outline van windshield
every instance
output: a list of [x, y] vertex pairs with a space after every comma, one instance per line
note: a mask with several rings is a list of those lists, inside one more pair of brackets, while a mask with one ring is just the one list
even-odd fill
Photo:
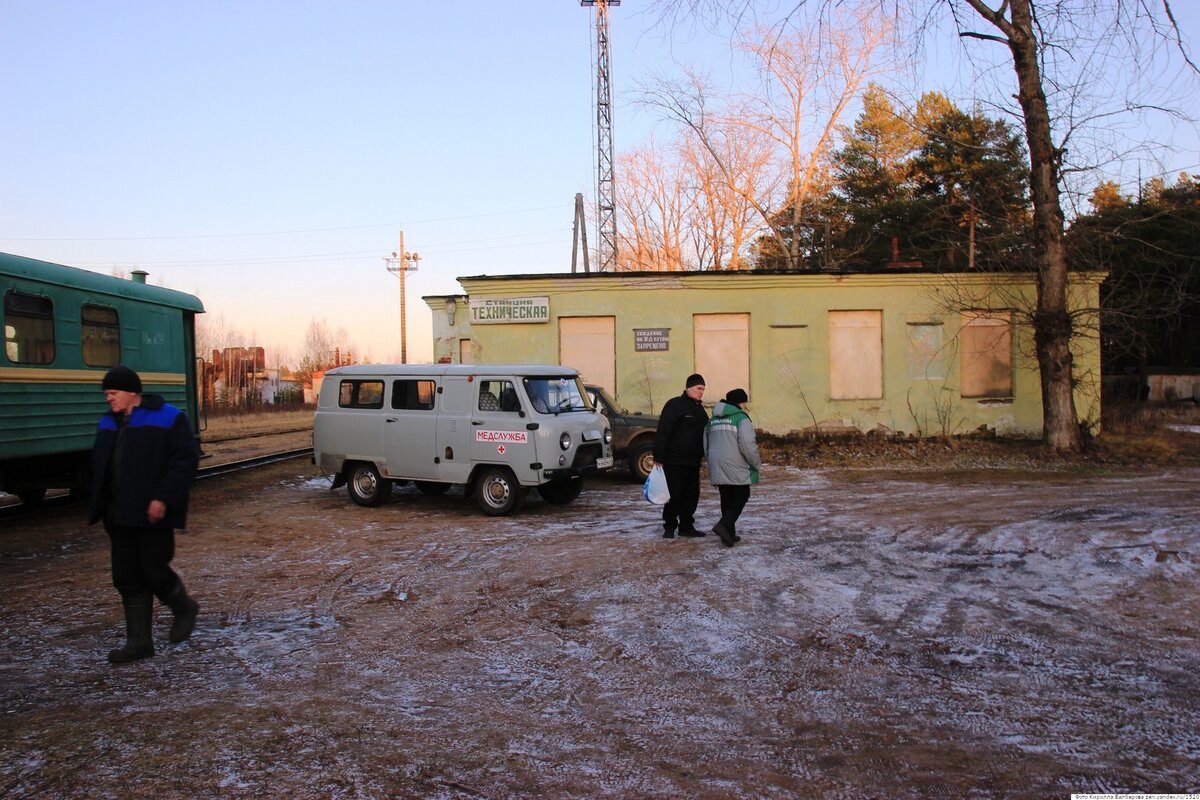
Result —
[[525, 377], [522, 382], [535, 412], [555, 414], [566, 412], [593, 410], [577, 378], [555, 377]]

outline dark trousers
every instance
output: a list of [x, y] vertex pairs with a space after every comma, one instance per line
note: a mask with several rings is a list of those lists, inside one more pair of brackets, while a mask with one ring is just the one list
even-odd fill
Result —
[[110, 539], [112, 576], [114, 586], [120, 594], [123, 600], [152, 593], [164, 603], [180, 582], [179, 576], [169, 567], [175, 553], [175, 537], [174, 530], [116, 526], [106, 522], [105, 527]]
[[735, 532], [736, 522], [748, 501], [750, 496], [750, 485], [719, 485], [721, 512], [721, 522], [726, 529], [732, 533]]
[[683, 465], [663, 465], [670, 497], [663, 509], [664, 526], [672, 528], [679, 527], [686, 531], [694, 529], [695, 523], [694, 517], [700, 494], [699, 468]]

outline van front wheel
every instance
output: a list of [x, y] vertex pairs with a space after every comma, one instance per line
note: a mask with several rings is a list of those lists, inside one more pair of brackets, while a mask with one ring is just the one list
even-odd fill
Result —
[[369, 507], [379, 506], [390, 498], [392, 487], [392, 482], [382, 477], [375, 466], [370, 463], [357, 463], [349, 469], [347, 485], [350, 497], [358, 505]]
[[583, 482], [581, 478], [575, 478], [570, 480], [554, 481], [539, 486], [538, 491], [542, 498], [548, 503], [560, 505], [568, 504], [578, 497], [582, 490]]
[[475, 481], [475, 494], [478, 505], [488, 516], [503, 516], [515, 512], [523, 502], [526, 490], [519, 484], [511, 471], [501, 467], [486, 468]]

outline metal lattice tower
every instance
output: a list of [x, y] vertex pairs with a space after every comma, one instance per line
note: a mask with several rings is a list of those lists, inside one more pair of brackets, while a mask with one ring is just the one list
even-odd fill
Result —
[[609, 38], [609, 7], [620, 6], [620, 0], [580, 0], [581, 7], [596, 7], [595, 27], [596, 31], [596, 92], [597, 156], [596, 195], [598, 238], [598, 271], [616, 271], [617, 244], [615, 187], [614, 183]]

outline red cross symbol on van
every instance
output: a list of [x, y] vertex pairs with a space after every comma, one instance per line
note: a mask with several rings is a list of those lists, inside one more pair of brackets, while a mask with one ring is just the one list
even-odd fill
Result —
[[499, 455], [504, 455], [506, 451], [506, 446], [502, 444], [497, 447], [497, 451]]

